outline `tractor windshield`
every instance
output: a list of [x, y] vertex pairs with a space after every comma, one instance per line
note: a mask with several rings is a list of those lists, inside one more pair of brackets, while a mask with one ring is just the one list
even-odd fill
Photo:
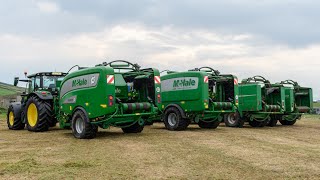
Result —
[[56, 86], [56, 82], [58, 79], [62, 79], [61, 77], [55, 76], [43, 76], [43, 88], [46, 89], [51, 88], [55, 88]]
[[36, 76], [29, 79], [31, 80], [29, 86], [29, 92], [31, 92], [39, 90], [54, 90], [56, 88], [56, 84], [57, 80], [61, 80], [64, 78], [61, 76]]

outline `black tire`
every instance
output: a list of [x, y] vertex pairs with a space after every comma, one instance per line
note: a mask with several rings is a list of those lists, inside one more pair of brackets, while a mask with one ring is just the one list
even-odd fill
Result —
[[296, 122], [296, 120], [291, 121], [283, 120], [279, 120], [282, 125], [294, 125]]
[[278, 116], [274, 116], [276, 115], [272, 116], [271, 115], [271, 119], [267, 125], [268, 126], [272, 127], [276, 126], [276, 125], [278, 121]]
[[153, 125], [154, 121], [145, 121], [145, 126], [149, 126]]
[[89, 121], [88, 115], [82, 110], [76, 110], [72, 117], [72, 121], [71, 126], [74, 137], [80, 139], [90, 139], [95, 138], [98, 130], [98, 126], [91, 124]]
[[262, 127], [264, 123], [265, 122], [262, 122], [254, 120], [250, 120], [249, 123], [250, 126], [255, 127]]
[[225, 114], [224, 117], [224, 122], [227, 127], [239, 127], [240, 123], [240, 117], [239, 113], [228, 113], [230, 114]]
[[210, 122], [206, 122], [201, 120], [198, 122], [198, 126], [201, 128], [208, 129], [215, 129], [219, 126], [220, 122], [219, 120], [214, 121]]
[[27, 128], [29, 131], [36, 132], [41, 132], [48, 131], [49, 127], [49, 123], [51, 122], [52, 118], [52, 107], [50, 103], [43, 100], [42, 100], [36, 96], [33, 96], [28, 99], [25, 111], [26, 113], [26, 120]]
[[190, 123], [190, 120], [186, 119], [183, 118], [180, 112], [177, 108], [173, 107], [171, 107], [167, 109], [164, 114], [164, 122], [165, 126], [168, 130], [175, 131], [181, 131], [186, 129]]
[[53, 117], [49, 123], [50, 128], [51, 127], [55, 127], [57, 123], [58, 122], [56, 118]]
[[20, 112], [16, 112], [13, 107], [14, 106], [10, 105], [8, 110], [7, 117], [7, 124], [9, 129], [14, 130], [20, 130], [24, 129], [25, 125], [22, 120]]
[[139, 123], [137, 122], [131, 126], [124, 128], [122, 128], [122, 131], [125, 133], [141, 133], [143, 131], [144, 127], [144, 126], [139, 125]]

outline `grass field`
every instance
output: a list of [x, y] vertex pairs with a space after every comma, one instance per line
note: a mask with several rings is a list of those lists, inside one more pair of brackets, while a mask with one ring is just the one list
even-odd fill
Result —
[[163, 124], [157, 124], [146, 127], [142, 134], [123, 134], [121, 130], [114, 128], [99, 131], [97, 138], [92, 140], [80, 140], [73, 138], [70, 130], [60, 130], [56, 128], [44, 133], [31, 133], [25, 130], [19, 131], [8, 131], [6, 125], [4, 114], [0, 116], [0, 179], [85, 179], [108, 179], [112, 178], [123, 179], [318, 179], [320, 175], [320, 116], [306, 116], [294, 126], [283, 126], [259, 128], [252, 128], [248, 126], [244, 128], [228, 128], [222, 125], [215, 130], [203, 130], [192, 124], [187, 131], [179, 132], [173, 132], [165, 130]]
[[316, 102], [318, 103], [313, 103], [313, 107], [316, 108], [316, 107], [320, 107], [320, 103]]
[[0, 96], [4, 96], [9, 95], [19, 94], [23, 92], [24, 90], [24, 88], [18, 87], [11, 85], [3, 83], [0, 82]]

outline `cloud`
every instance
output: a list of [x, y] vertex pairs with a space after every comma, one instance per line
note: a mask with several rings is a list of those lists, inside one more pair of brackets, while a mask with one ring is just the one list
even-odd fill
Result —
[[210, 66], [218, 70], [223, 73], [232, 73], [237, 75], [240, 79], [256, 75], [262, 75], [274, 82], [290, 79], [296, 80], [305, 86], [310, 86], [314, 88], [315, 98], [320, 98], [320, 86], [316, 84], [317, 80], [318, 68], [320, 64], [316, 59], [320, 59], [320, 44], [317, 44], [305, 47], [295, 48], [281, 44], [269, 44], [267, 40], [265, 43], [261, 41], [261, 37], [251, 34], [235, 34], [215, 32], [200, 28], [186, 31], [182, 28], [174, 26], [165, 26], [158, 28], [151, 27], [138, 23], [120, 24], [111, 26], [107, 26], [100, 31], [95, 32], [70, 34], [57, 37], [43, 37], [9, 34], [4, 34], [0, 35], [0, 52], [1, 62], [4, 62], [2, 70], [0, 73], [1, 81], [11, 82], [11, 78], [18, 75], [22, 75], [23, 71], [27, 70], [31, 73], [39, 71], [66, 71], [75, 64], [86, 66], [93, 66], [104, 61], [110, 61], [116, 59], [123, 59], [138, 63], [144, 67], [155, 67], [161, 70], [168, 69], [182, 71], [203, 66]]
[[56, 13], [60, 11], [60, 9], [58, 5], [56, 3], [48, 1], [37, 1], [36, 4], [40, 11], [46, 13]]

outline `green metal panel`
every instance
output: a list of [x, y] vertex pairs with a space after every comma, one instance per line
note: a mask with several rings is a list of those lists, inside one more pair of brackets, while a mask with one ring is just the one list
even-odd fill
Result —
[[128, 98], [128, 88], [130, 88], [125, 81], [122, 75], [123, 74], [117, 74], [116, 72], [115, 77], [115, 86], [116, 90], [115, 88], [116, 97], [122, 100], [127, 100]]
[[239, 87], [239, 110], [244, 111], [261, 111], [262, 109], [262, 96], [261, 91], [262, 93], [261, 85], [257, 84], [240, 84]]
[[266, 105], [277, 105], [281, 107], [280, 111], [283, 112], [285, 109], [285, 88], [283, 86], [273, 85], [271, 86], [273, 87], [267, 87], [269, 88], [264, 87], [264, 94]]
[[105, 115], [114, 113], [116, 108], [113, 106], [109, 107], [108, 103], [109, 101], [109, 96], [115, 97], [115, 88], [114, 83], [107, 83], [107, 75], [114, 75], [114, 71], [112, 68], [102, 67], [97, 67], [89, 68], [77, 71], [66, 76], [62, 83], [61, 87], [60, 98], [60, 107], [62, 111], [67, 114], [72, 114], [73, 110], [78, 107], [82, 107], [86, 110], [88, 114], [90, 119]]
[[285, 91], [285, 112], [288, 113], [293, 112], [294, 110], [294, 91], [293, 87], [284, 87]]
[[310, 109], [308, 110], [303, 110], [303, 112], [310, 112], [310, 111], [313, 107], [313, 96], [312, 89], [310, 88], [302, 87], [298, 87], [300, 88], [296, 88], [295, 96], [296, 106], [301, 108], [302, 109]]
[[205, 102], [208, 102], [208, 83], [204, 83], [204, 78], [207, 74], [203, 72], [179, 72], [177, 73], [173, 73], [165, 75], [161, 77], [162, 101], [162, 109], [164, 109], [167, 105], [172, 104], [176, 104], [180, 106], [187, 112], [195, 112], [204, 111], [208, 104], [205, 104]]

